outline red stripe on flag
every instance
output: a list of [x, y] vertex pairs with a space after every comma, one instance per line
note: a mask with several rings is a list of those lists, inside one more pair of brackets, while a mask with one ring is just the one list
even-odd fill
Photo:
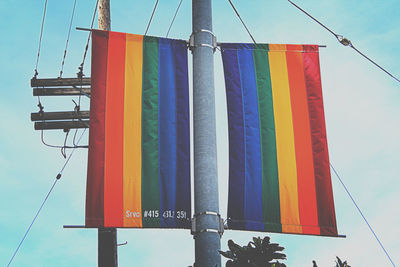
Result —
[[110, 32], [109, 35], [108, 58], [107, 87], [106, 98], [107, 96], [106, 109], [105, 146], [105, 169], [104, 192], [104, 215], [105, 219], [104, 224], [107, 227], [114, 227], [123, 225], [123, 129], [124, 107], [125, 66], [125, 58], [126, 34], [122, 33]]
[[321, 235], [337, 235], [337, 231], [334, 206], [330, 171], [325, 122], [322, 94], [318, 48], [318, 45], [304, 45], [304, 51], [303, 58], [308, 101], [309, 105], [310, 122], [314, 163], [316, 192], [318, 212], [318, 217], [321, 233]]
[[107, 85], [107, 68], [108, 32], [100, 31], [94, 31], [92, 40], [93, 44], [92, 55], [91, 84], [90, 118], [89, 144], [88, 169], [86, 197], [86, 226], [93, 227], [104, 226], [104, 160], [105, 152], [104, 147], [105, 125], [106, 83]]
[[303, 49], [303, 45], [287, 45], [288, 52], [286, 54], [289, 80], [291, 99], [295, 147], [297, 174], [297, 179], [299, 211], [301, 225], [304, 234], [311, 234], [320, 235], [318, 224], [318, 216], [316, 198], [314, 173], [313, 154], [312, 148], [309, 115], [306, 88], [303, 65], [303, 56], [301, 52]]

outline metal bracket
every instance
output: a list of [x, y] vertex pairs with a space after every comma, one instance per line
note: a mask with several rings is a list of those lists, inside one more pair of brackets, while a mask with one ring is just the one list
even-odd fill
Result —
[[[200, 29], [200, 30], [193, 32], [190, 37], [188, 46], [191, 51], [196, 47], [208, 47], [213, 49], [213, 51], [215, 51], [217, 47], [217, 41], [216, 37], [213, 32], [204, 29]], [[194, 36], [196, 33], [200, 33], [201, 32], [208, 33], [212, 35], [212, 45], [208, 44], [199, 44], [195, 45], [194, 40]]]
[[[191, 229], [191, 233], [194, 237], [195, 239], [195, 235], [199, 233], [207, 232], [218, 233], [222, 238], [222, 236], [224, 232], [224, 221], [221, 217], [221, 215], [215, 212], [211, 211], [205, 211], [203, 212], [197, 213], [193, 215]], [[212, 215], [218, 217], [219, 225], [219, 229], [203, 229], [197, 230], [197, 226], [196, 221], [198, 216], [202, 216], [200, 215]]]
[[123, 243], [117, 244], [117, 248], [119, 246], [123, 246], [128, 244], [128, 242], [126, 241]]

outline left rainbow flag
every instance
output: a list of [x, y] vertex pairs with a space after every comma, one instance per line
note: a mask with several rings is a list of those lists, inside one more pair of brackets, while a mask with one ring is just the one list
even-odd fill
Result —
[[190, 165], [189, 113], [187, 48], [186, 41], [96, 30], [93, 34], [92, 47], [92, 76], [89, 147], [86, 205], [86, 227], [173, 228], [189, 228], [191, 213]]

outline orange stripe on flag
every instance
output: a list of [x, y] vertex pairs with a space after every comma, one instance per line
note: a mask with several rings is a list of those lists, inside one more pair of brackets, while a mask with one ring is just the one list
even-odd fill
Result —
[[318, 219], [316, 199], [313, 157], [308, 106], [304, 73], [303, 54], [298, 52], [303, 50], [303, 45], [287, 45], [287, 51], [286, 55], [290, 89], [295, 147], [298, 185], [299, 211], [301, 225], [303, 225], [303, 233], [320, 235], [318, 223]]
[[121, 33], [109, 32], [108, 63], [106, 97], [105, 154], [104, 204], [104, 226], [107, 227], [119, 226], [123, 224], [123, 127], [124, 105], [124, 86], [125, 64], [125, 34]]

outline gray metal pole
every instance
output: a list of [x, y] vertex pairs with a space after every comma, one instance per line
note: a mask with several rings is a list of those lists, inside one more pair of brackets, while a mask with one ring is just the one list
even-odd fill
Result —
[[[118, 267], [117, 252], [117, 228], [98, 228], [98, 267]], [[108, 31], [111, 30], [110, 7], [110, 0], [99, 0], [98, 7], [98, 23], [99, 29]]]
[[217, 232], [220, 226], [219, 217], [214, 214], [219, 214], [217, 164], [216, 133], [215, 108], [213, 54], [212, 13], [211, 0], [192, 0], [192, 14], [193, 18], [192, 23], [194, 41], [193, 56], [193, 106], [194, 128], [194, 179], [195, 201], [195, 211], [196, 225], [194, 234], [195, 244], [195, 267], [210, 267], [221, 266], [221, 259], [218, 251], [220, 248], [220, 234]]

